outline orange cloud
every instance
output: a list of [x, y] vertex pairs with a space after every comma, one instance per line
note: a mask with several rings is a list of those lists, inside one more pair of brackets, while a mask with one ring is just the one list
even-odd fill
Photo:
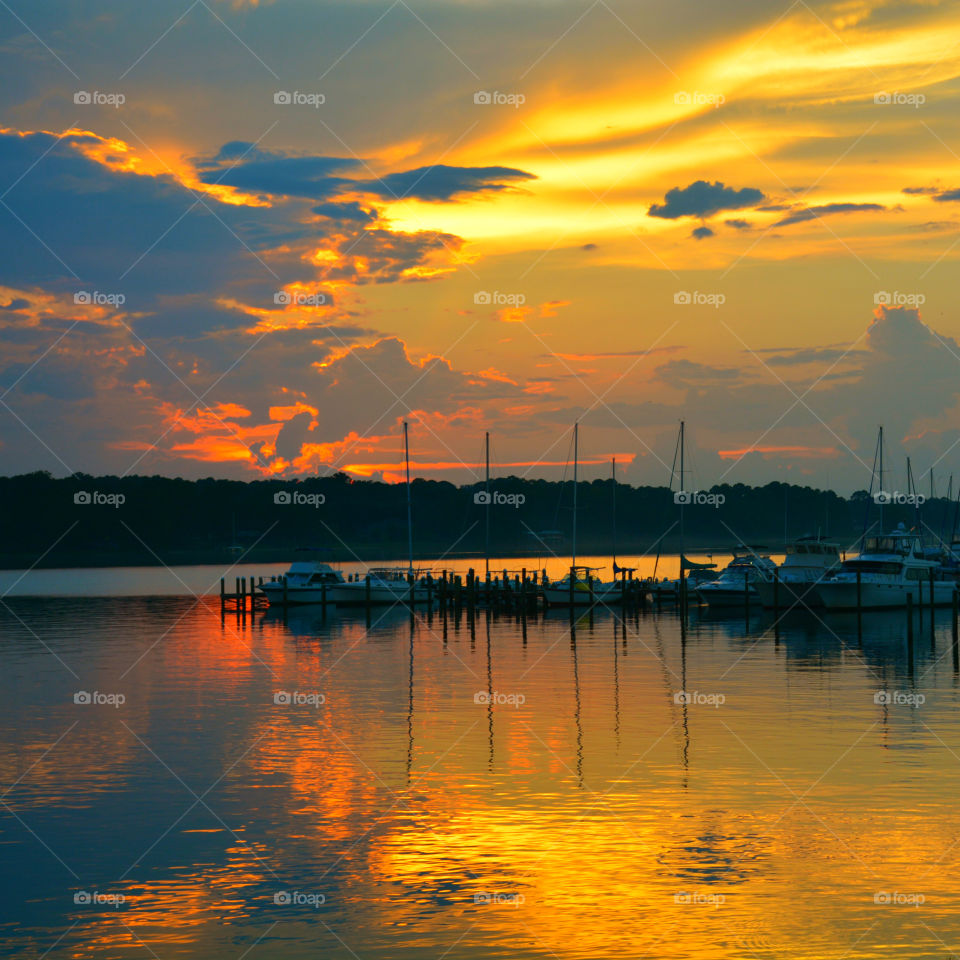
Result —
[[752, 453], [761, 454], [766, 459], [778, 455], [788, 458], [806, 458], [829, 459], [839, 457], [839, 451], [834, 447], [823, 447], [796, 445], [770, 445], [766, 446], [755, 446], [738, 449], [724, 450], [718, 450], [718, 456], [724, 459], [737, 459]]

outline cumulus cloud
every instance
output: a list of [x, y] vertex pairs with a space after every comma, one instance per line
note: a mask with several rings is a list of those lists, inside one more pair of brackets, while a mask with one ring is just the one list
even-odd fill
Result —
[[665, 195], [663, 204], [652, 204], [647, 212], [649, 216], [668, 219], [675, 219], [688, 216], [705, 218], [724, 210], [733, 210], [756, 206], [765, 199], [763, 193], [756, 188], [746, 187], [739, 189], [727, 186], [718, 180], [712, 183], [702, 180], [697, 180], [686, 187], [670, 189]]

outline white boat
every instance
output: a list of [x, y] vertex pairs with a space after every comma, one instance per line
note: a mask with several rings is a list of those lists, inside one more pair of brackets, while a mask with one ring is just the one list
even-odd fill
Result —
[[592, 570], [599, 569], [583, 566], [574, 566], [566, 576], [559, 580], [543, 584], [541, 591], [548, 606], [588, 606], [602, 601], [608, 597], [607, 588], [611, 585], [602, 583], [592, 575]]
[[392, 568], [371, 568], [365, 576], [357, 575], [350, 580], [339, 584], [333, 592], [334, 602], [341, 606], [355, 606], [409, 603], [411, 599], [411, 584], [407, 577], [412, 577], [413, 603], [423, 603], [437, 598], [439, 586], [435, 580], [432, 589], [427, 585], [425, 575], [418, 571], [411, 572], [406, 568], [394, 567]]
[[696, 588], [696, 595], [701, 602], [716, 607], [743, 606], [748, 599], [752, 602], [759, 602], [756, 583], [772, 580], [777, 566], [768, 556], [759, 554], [750, 548], [740, 547], [733, 551], [734, 558], [715, 580], [702, 584]]
[[926, 557], [920, 535], [904, 530], [902, 526], [892, 533], [865, 538], [859, 555], [843, 563], [839, 571], [821, 582], [815, 589], [821, 603], [828, 609], [856, 609], [858, 605], [857, 579], [860, 575], [860, 607], [868, 609], [906, 607], [908, 595], [918, 604], [930, 604], [931, 573], [934, 605], [951, 605], [957, 579], [946, 573], [940, 563]]
[[819, 599], [815, 591], [815, 585], [825, 578], [838, 571], [841, 563], [841, 549], [838, 543], [811, 536], [800, 538], [788, 545], [783, 563], [778, 567], [776, 576], [780, 582], [761, 580], [753, 584], [760, 601], [766, 609], [776, 607], [785, 608], [819, 605]]
[[292, 561], [290, 568], [280, 577], [276, 577], [259, 585], [259, 589], [267, 596], [271, 604], [283, 604], [285, 593], [287, 604], [333, 603], [337, 588], [346, 582], [341, 572], [333, 568], [327, 563], [314, 560]]

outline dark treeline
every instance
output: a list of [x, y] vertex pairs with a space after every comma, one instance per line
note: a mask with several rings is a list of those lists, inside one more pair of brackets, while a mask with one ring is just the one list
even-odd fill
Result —
[[[1, 479], [0, 564], [9, 567], [44, 566], [218, 562], [237, 557], [253, 560], [286, 560], [295, 547], [326, 547], [336, 559], [373, 561], [402, 558], [407, 551], [405, 487], [338, 475], [300, 480], [187, 480], [158, 477], [93, 477], [80, 474], [58, 480], [43, 472]], [[417, 555], [426, 559], [446, 555], [452, 562], [483, 553], [487, 512], [492, 555], [531, 556], [569, 553], [572, 512], [572, 483], [506, 477], [490, 482], [495, 501], [488, 507], [474, 501], [484, 484], [457, 486], [445, 481], [414, 480], [411, 491]], [[866, 516], [876, 525], [879, 511], [863, 490], [846, 499], [833, 492], [771, 482], [765, 486], [719, 485], [709, 491], [722, 505], [689, 505], [684, 512], [686, 549], [720, 547], [740, 541], [776, 549], [785, 539], [819, 532], [851, 545], [862, 531]], [[622, 557], [647, 552], [662, 538], [665, 551], [679, 546], [678, 507], [667, 487], [631, 487], [608, 479], [578, 484], [578, 553], [608, 554], [612, 547], [615, 498], [617, 551]], [[928, 533], [950, 535], [954, 521], [954, 506], [942, 499], [924, 503], [919, 519], [915, 507], [885, 506], [884, 525], [921, 523]]]

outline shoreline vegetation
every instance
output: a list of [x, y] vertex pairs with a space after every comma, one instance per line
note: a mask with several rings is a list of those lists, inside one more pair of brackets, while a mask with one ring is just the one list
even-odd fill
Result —
[[[0, 478], [0, 569], [179, 565], [289, 561], [297, 549], [320, 548], [324, 559], [375, 564], [407, 556], [405, 487], [342, 475], [298, 480], [189, 480], [161, 477], [96, 477], [80, 474], [58, 479], [43, 472]], [[488, 515], [490, 555], [497, 558], [568, 556], [572, 515], [572, 482], [501, 477], [490, 483], [491, 503], [486, 504], [483, 482], [457, 486], [446, 481], [414, 479], [412, 489], [415, 559], [461, 567], [483, 558]], [[684, 511], [684, 548], [687, 553], [721, 552], [741, 542], [776, 551], [794, 537], [820, 534], [852, 547], [867, 526], [878, 527], [878, 508], [866, 490], [844, 497], [832, 491], [775, 482], [760, 486], [723, 484], [697, 491], [702, 502], [689, 502]], [[656, 552], [675, 553], [681, 548], [675, 493], [664, 486], [638, 486], [616, 482], [616, 553], [623, 559]], [[610, 556], [614, 545], [614, 484], [610, 478], [578, 483], [578, 555]], [[884, 525], [915, 527], [930, 537], [950, 540], [956, 520], [956, 504], [938, 497], [919, 506], [893, 503], [884, 507]]]

